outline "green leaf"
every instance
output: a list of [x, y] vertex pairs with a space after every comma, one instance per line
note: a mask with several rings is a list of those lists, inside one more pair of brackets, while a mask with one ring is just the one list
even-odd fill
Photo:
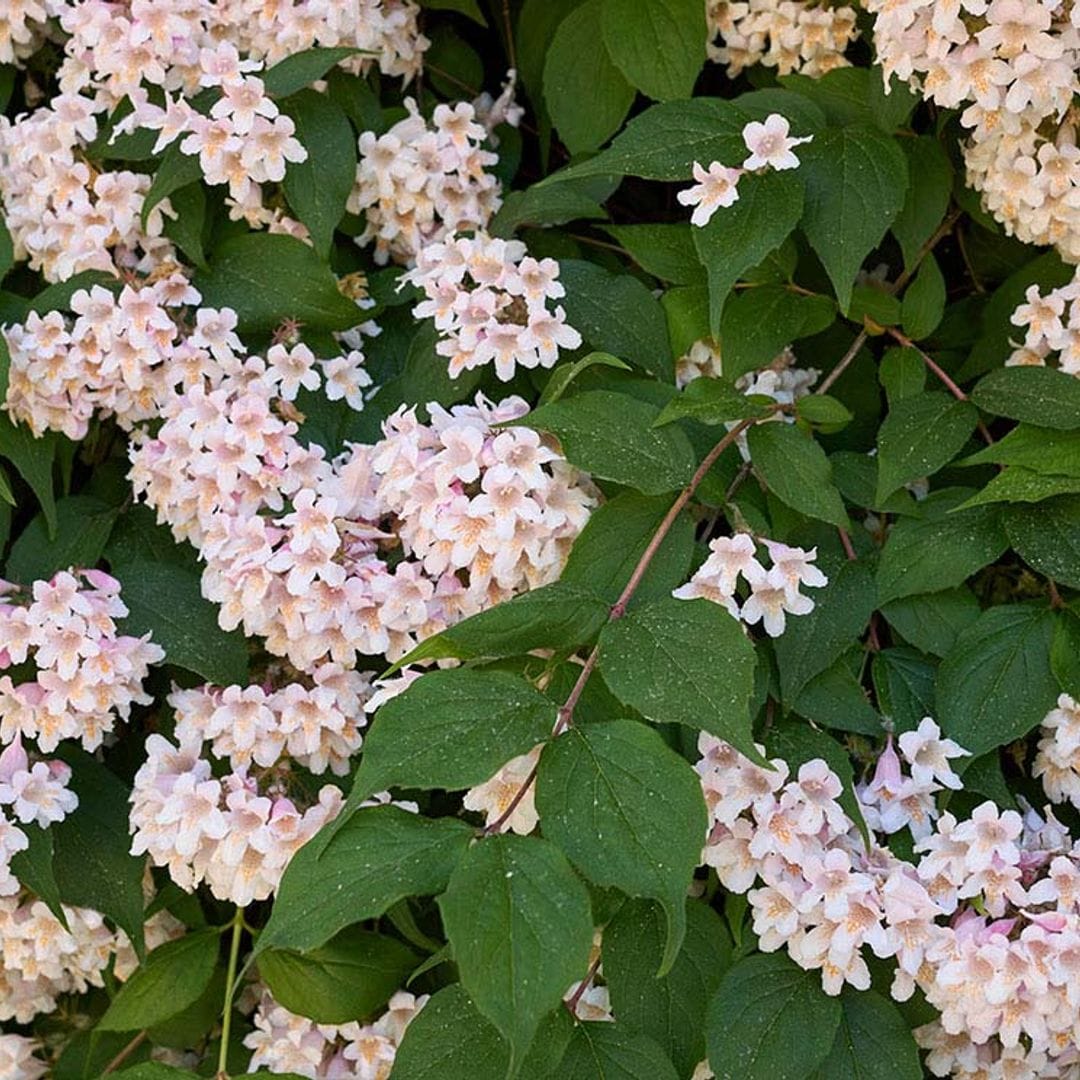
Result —
[[202, 183], [195, 182], [170, 193], [169, 201], [177, 217], [165, 218], [163, 231], [198, 268], [205, 269], [207, 265], [203, 247], [203, 233], [206, 220], [206, 197]]
[[[561, 577], [561, 582], [589, 588], [610, 605], [617, 600], [650, 541], [671, 507], [673, 500], [670, 495], [648, 496], [627, 490], [596, 509], [574, 543]], [[677, 517], [659, 550], [652, 560], [631, 601], [630, 609], [647, 601], [666, 597], [688, 578], [694, 547], [694, 529], [689, 515], [684, 511]]]
[[958, 634], [978, 619], [980, 607], [973, 593], [964, 586], [931, 594], [909, 596], [894, 600], [882, 607], [882, 614], [896, 632], [918, 649], [942, 658], [953, 648]]
[[668, 597], [629, 611], [626, 616], [607, 625], [601, 633], [599, 668], [610, 689], [621, 701], [655, 722], [684, 724], [696, 730], [704, 729], [726, 740], [750, 758], [757, 759], [750, 728], [749, 703], [753, 692], [755, 656], [753, 647], [738, 622], [723, 608], [704, 599], [680, 600]]
[[946, 490], [923, 501], [921, 507], [926, 515], [923, 519], [905, 518], [895, 524], [883, 547], [877, 574], [879, 602], [883, 604], [902, 597], [947, 589], [962, 583], [979, 569], [997, 559], [1009, 547], [1001, 515], [997, 507], [976, 507], [954, 513], [947, 512], [967, 493]]
[[875, 606], [875, 590], [871, 570], [862, 561], [849, 561], [840, 566], [825, 588], [813, 590], [814, 608], [809, 614], [789, 620], [783, 635], [773, 642], [780, 675], [781, 694], [784, 702], [789, 708], [810, 680], [827, 668], [847, 650], [863, 631]]
[[264, 950], [259, 957], [259, 973], [277, 1002], [292, 1012], [326, 1024], [341, 1024], [364, 1018], [382, 1007], [417, 965], [420, 959], [413, 951], [396, 939], [356, 927], [349, 927], [321, 946], [306, 952], [275, 949]]
[[189, 670], [218, 685], [245, 683], [247, 678], [248, 654], [244, 636], [237, 630], [226, 633], [219, 628], [216, 606], [202, 598], [199, 573], [194, 568], [174, 563], [161, 564], [138, 558], [131, 561], [113, 562], [113, 573], [122, 583], [123, 599], [129, 610], [126, 626], [128, 633], [137, 636], [150, 633], [153, 641], [165, 650], [167, 663]]
[[667, 922], [660, 905], [644, 900], [627, 900], [605, 929], [602, 943], [604, 975], [617, 1025], [632, 1033], [641, 1033], [653, 1039], [670, 1057], [680, 1077], [688, 1077], [705, 1055], [705, 1017], [708, 1004], [732, 958], [731, 939], [723, 922], [713, 909], [701, 901], [686, 900], [687, 936], [671, 970], [661, 978], [655, 977], [663, 956]]
[[628, 1032], [618, 1024], [599, 1022], [585, 1022], [576, 1027], [559, 1071], [559, 1080], [678, 1080], [678, 1075], [670, 1060], [656, 1042], [644, 1034]]
[[685, 434], [676, 427], [657, 429], [652, 426], [659, 413], [657, 406], [628, 395], [606, 390], [590, 390], [543, 405], [516, 422], [558, 436], [566, 459], [598, 478], [612, 480], [635, 488], [646, 494], [662, 494], [682, 487], [691, 479], [696, 462], [693, 448]]
[[511, 1044], [511, 1074], [519, 1067], [545, 1014], [558, 1005], [568, 986], [586, 970], [594, 930], [588, 893], [561, 852], [547, 840], [503, 834], [472, 845], [465, 853], [451, 875], [447, 889], [438, 902], [465, 991]]
[[853, 283], [865, 257], [880, 241], [902, 207], [907, 187], [907, 163], [895, 140], [872, 127], [854, 126], [829, 129], [815, 136], [814, 141], [802, 149], [806, 194], [802, 226], [811, 245], [821, 260], [833, 284], [841, 311], [848, 309]]
[[[612, 236], [621, 247], [625, 249], [636, 264], [648, 273], [664, 281], [682, 285], [698, 284], [702, 276], [702, 268], [695, 249], [691, 226], [686, 222], [674, 223], [654, 223], [604, 226], [602, 230]], [[555, 190], [569, 185], [561, 184]]]
[[704, 6], [696, 0], [603, 0], [602, 30], [604, 43], [611, 58], [629, 82], [648, 97], [661, 101], [690, 97], [698, 75], [705, 63], [707, 31]]
[[778, 422], [757, 425], [748, 431], [747, 438], [751, 459], [755, 470], [769, 489], [784, 503], [800, 513], [844, 528], [848, 527], [848, 521], [841, 497], [833, 483], [831, 466], [821, 446], [811, 437], [794, 426]]
[[20, 885], [41, 899], [64, 928], [69, 929], [62, 905], [62, 899], [53, 868], [54, 849], [52, 831], [32, 823], [20, 826], [28, 841], [28, 847], [12, 855], [10, 861], [10, 871], [17, 878]]
[[1061, 371], [1047, 367], [1029, 366], [1003, 367], [984, 376], [971, 392], [971, 400], [982, 409], [992, 414], [1065, 431], [1080, 428], [1080, 380]]
[[666, 975], [674, 963], [685, 936], [685, 899], [709, 824], [699, 778], [687, 761], [668, 748], [657, 732], [636, 721], [620, 720], [573, 727], [544, 747], [537, 776], [536, 803], [546, 837], [558, 845], [587, 879], [598, 885], [615, 887], [628, 895], [658, 900], [668, 916], [666, 945], [656, 975]]
[[143, 201], [140, 217], [141, 226], [145, 230], [151, 211], [162, 201], [168, 198], [176, 191], [202, 179], [202, 174], [199, 157], [186, 154], [180, 150], [180, 139], [168, 146], [155, 173]]
[[117, 777], [89, 754], [64, 744], [56, 753], [73, 769], [69, 786], [79, 799], [78, 812], [49, 827], [53, 845], [53, 869], [61, 900], [71, 906], [92, 908], [113, 920], [128, 936], [140, 956], [143, 952], [143, 905], [142, 883], [146, 860], [130, 855], [131, 839], [128, 828], [129, 790]]
[[561, 225], [576, 220], [605, 220], [608, 214], [591, 192], [589, 181], [577, 185], [570, 183], [548, 188], [531, 187], [523, 191], [507, 192], [502, 205], [490, 223], [489, 231], [493, 236], [510, 237], [523, 226]]
[[958, 465], [969, 466], [989, 464], [1015, 465], [1041, 473], [1059, 475], [1080, 475], [1080, 431], [1060, 431], [1028, 424], [1020, 424], [1004, 437], [957, 462]]
[[914, 347], [895, 347], [887, 350], [881, 361], [879, 368], [879, 379], [886, 392], [891, 409], [900, 401], [921, 394], [925, 388], [926, 376], [925, 362]]
[[902, 324], [905, 334], [913, 340], [918, 341], [931, 335], [941, 322], [947, 298], [945, 281], [933, 253], [928, 253], [924, 258], [914, 279], [905, 291], [902, 303]]
[[748, 396], [739, 391], [728, 380], [717, 378], [700, 378], [691, 381], [679, 395], [671, 399], [664, 407], [654, 422], [654, 427], [660, 427], [682, 419], [691, 419], [706, 425], [713, 426], [746, 418], [759, 418], [768, 415], [774, 407], [773, 403], [759, 395]]
[[589, 642], [608, 618], [609, 604], [591, 590], [565, 581], [559, 581], [527, 592], [470, 617], [442, 632], [426, 639], [390, 668], [384, 676], [420, 660], [445, 658], [472, 659], [480, 657], [499, 658], [519, 655], [543, 648], [566, 650]]
[[811, 1080], [921, 1080], [923, 1073], [918, 1047], [906, 1020], [893, 1003], [874, 991], [856, 991], [852, 986], [845, 986], [840, 998], [842, 1013], [832, 1047], [824, 1063], [814, 1073]]
[[1019, 604], [993, 607], [982, 613], [978, 620], [959, 634], [955, 646], [941, 663], [936, 686], [938, 717], [944, 731], [975, 755], [1022, 737], [1039, 724], [1056, 699], [1059, 690], [1048, 660], [1054, 629], [1054, 613], [1037, 606]]
[[51, 578], [58, 571], [73, 568], [94, 568], [100, 559], [118, 514], [118, 509], [93, 496], [75, 495], [59, 500], [56, 505], [58, 525], [54, 539], [50, 540], [44, 514], [35, 516], [13, 544], [5, 570], [6, 577], [26, 584]]
[[938, 140], [928, 135], [898, 140], [906, 156], [906, 169], [909, 180], [902, 208], [892, 222], [891, 229], [901, 247], [905, 268], [910, 269], [915, 265], [923, 246], [931, 237], [943, 219], [948, 208], [953, 184], [953, 169], [947, 153]]
[[208, 270], [197, 273], [194, 280], [206, 306], [233, 308], [239, 316], [238, 329], [240, 333], [270, 333], [288, 317], [297, 320], [310, 330], [344, 331], [364, 320], [357, 305], [339, 292], [334, 274], [311, 247], [288, 235], [261, 233], [243, 233], [227, 240], [216, 248]]
[[901, 321], [901, 304], [895, 297], [873, 284], [856, 284], [853, 288], [847, 316], [850, 321], [864, 324], [872, 322], [882, 326], [895, 326]]
[[[564, 18], [577, 7], [579, 0], [525, 0], [521, 7], [515, 33], [518, 68], [525, 88], [536, 112], [540, 115], [544, 113], [542, 90], [544, 63], [553, 37]], [[546, 142], [550, 137], [550, 125], [547, 125]]]
[[951, 461], [964, 446], [974, 430], [978, 419], [978, 412], [969, 402], [959, 401], [942, 391], [931, 391], [902, 398], [893, 405], [879, 430], [877, 439], [879, 466], [876, 500], [880, 503], [904, 484], [932, 475]]
[[96, 1027], [105, 1031], [133, 1031], [153, 1026], [171, 1018], [198, 1000], [210, 982], [217, 963], [220, 935], [216, 928], [193, 932], [157, 947], [120, 988]]
[[312, 90], [302, 90], [283, 102], [282, 109], [296, 124], [295, 136], [309, 153], [305, 162], [288, 162], [282, 187], [290, 206], [309, 231], [316, 252], [324, 259], [328, 258], [335, 230], [345, 212], [346, 203], [356, 179], [357, 143], [353, 129], [344, 111], [326, 95]]
[[1080, 589], [1080, 496], [1071, 495], [1052, 499], [1036, 505], [1012, 508], [1005, 514], [1005, 525], [1010, 545], [1028, 564], [1056, 581], [1075, 589]]
[[[62, 1051], [53, 1063], [51, 1076], [53, 1080], [101, 1080], [104, 1070], [121, 1050], [125, 1049], [131, 1040], [130, 1034], [83, 1029], [76, 1032], [65, 1044]], [[150, 1048], [148, 1039], [125, 1059], [125, 1064], [138, 1061], [141, 1056], [149, 1056]], [[144, 1067], [140, 1064], [107, 1075], [129, 1079], [134, 1077], [138, 1080], [138, 1071]], [[157, 1075], [157, 1080], [175, 1080], [179, 1077], [188, 1080], [191, 1074], [176, 1071]], [[155, 1080], [154, 1073], [143, 1073], [145, 1080]]]
[[[116, 1080], [197, 1080], [197, 1074], [157, 1062], [147, 1061], [115, 1073]], [[297, 1074], [276, 1074], [280, 1080], [292, 1080]]]
[[1051, 667], [1062, 690], [1075, 698], [1080, 700], [1080, 616], [1070, 611], [1059, 612], [1051, 649]]
[[724, 307], [720, 330], [723, 347], [723, 367], [726, 378], [734, 379], [750, 371], [765, 367], [788, 345], [800, 338], [814, 335], [829, 327], [836, 317], [836, 306], [832, 298], [816, 295], [808, 296], [793, 292], [784, 285], [763, 285], [744, 290], [731, 297]]
[[841, 1020], [840, 1000], [826, 995], [821, 987], [821, 972], [815, 969], [803, 971], [783, 954], [755, 955], [738, 962], [726, 974], [710, 1005], [707, 1020], [708, 1058], [718, 1080], [806, 1080], [827, 1058]]
[[[719, 333], [724, 304], [732, 287], [745, 271], [757, 265], [783, 242], [799, 222], [804, 210], [803, 180], [798, 170], [770, 171], [759, 174], [747, 174], [739, 182], [739, 199], [729, 207], [719, 209], [704, 227], [694, 229], [693, 235], [699, 257], [707, 272], [710, 296], [710, 324], [714, 337]], [[705, 166], [713, 159], [702, 159]]]
[[422, 0], [423, 7], [435, 10], [446, 10], [456, 12], [466, 16], [483, 27], [487, 27], [488, 23], [478, 5], [476, 0]]
[[353, 47], [326, 48], [316, 47], [292, 54], [266, 70], [261, 76], [267, 94], [281, 98], [288, 97], [323, 77], [340, 62], [363, 51]]
[[47, 533], [50, 539], [56, 536], [58, 522], [55, 498], [53, 492], [53, 466], [60, 438], [51, 431], [40, 437], [35, 437], [26, 425], [14, 425], [8, 415], [0, 416], [0, 458], [8, 459], [33, 491], [41, 506], [47, 527]]
[[4, 222], [0, 219], [0, 280], [4, 277], [14, 264], [14, 247], [10, 233]]
[[831, 431], [847, 425], [854, 417], [852, 412], [837, 399], [828, 395], [810, 394], [796, 401], [796, 414], [800, 419]]
[[[746, 152], [741, 130], [753, 116], [727, 99], [705, 97], [654, 105], [631, 120], [607, 149], [586, 161], [561, 170], [544, 180], [542, 184], [552, 184], [587, 176], [630, 175], [654, 180], [685, 181], [692, 175], [694, 161], [707, 165], [713, 161], [741, 161]], [[584, 70], [595, 60], [595, 38], [592, 52]]]
[[556, 719], [553, 703], [521, 677], [504, 672], [455, 669], [427, 673], [379, 709], [364, 740], [363, 755], [350, 800], [354, 803], [393, 786], [425, 789], [461, 790], [485, 781], [509, 759], [525, 753], [550, 735]]
[[289, 864], [279, 886], [270, 919], [257, 942], [257, 953], [271, 947], [307, 950], [320, 946], [345, 927], [361, 920], [378, 917], [405, 897], [433, 895], [441, 892], [476, 831], [466, 823], [448, 817], [430, 820], [390, 805], [362, 809], [333, 821], [296, 853]]
[[560, 22], [549, 47], [543, 73], [544, 100], [555, 128], [571, 153], [595, 150], [621, 126], [635, 97], [634, 89], [615, 65], [604, 44], [602, 29], [604, 0], [587, 0]]
[[610, 367], [619, 370], [631, 370], [628, 364], [609, 354], [602, 352], [593, 352], [578, 360], [565, 363], [555, 368], [548, 380], [538, 402], [541, 405], [557, 400], [562, 397], [576, 378], [583, 372], [594, 366]]
[[876, 736], [880, 735], [882, 730], [881, 717], [868, 701], [866, 692], [859, 680], [863, 650], [857, 646], [848, 650], [835, 662], [808, 682], [795, 699], [792, 709], [795, 713], [817, 724], [836, 730]]
[[563, 300], [568, 320], [594, 348], [625, 360], [667, 382], [672, 382], [673, 365], [663, 309], [643, 282], [629, 274], [613, 274], [593, 263], [575, 260], [565, 260], [560, 263], [560, 280], [567, 292]]
[[1080, 476], [1058, 476], [1036, 471], [1019, 466], [1011, 466], [992, 478], [984, 488], [966, 501], [964, 507], [997, 502], [1020, 503], [1036, 503], [1059, 496], [1080, 492]]
[[872, 678], [879, 705], [883, 713], [892, 723], [894, 731], [899, 732], [915, 729], [924, 717], [936, 715], [935, 666], [916, 650], [905, 647], [885, 648], [875, 655], [872, 664]]

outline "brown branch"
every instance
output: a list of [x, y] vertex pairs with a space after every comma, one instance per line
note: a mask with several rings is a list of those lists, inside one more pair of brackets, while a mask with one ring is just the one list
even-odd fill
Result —
[[868, 332], [864, 329], [858, 335], [847, 352], [818, 388], [813, 392], [817, 394], [825, 394], [846, 370], [867, 340]]
[[564, 1004], [572, 1017], [576, 1018], [576, 1009], [579, 1002], [595, 977], [599, 969], [601, 961], [601, 955], [598, 955], [591, 965], [585, 977], [581, 982], [570, 999], [566, 1000]]
[[147, 1030], [142, 1030], [121, 1049], [109, 1062], [105, 1067], [102, 1073], [103, 1076], [115, 1072], [140, 1045], [147, 1039], [148, 1035]]

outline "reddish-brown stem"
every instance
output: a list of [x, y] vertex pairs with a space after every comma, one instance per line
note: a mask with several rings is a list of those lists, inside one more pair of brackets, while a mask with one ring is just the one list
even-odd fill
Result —
[[105, 1067], [102, 1073], [103, 1076], [115, 1072], [127, 1059], [148, 1037], [146, 1030], [141, 1031], [122, 1048], [108, 1063]]
[[1052, 609], [1057, 610], [1063, 610], [1066, 606], [1061, 596], [1053, 579], [1047, 578], [1048, 590]]
[[[755, 419], [747, 419], [740, 422], [723, 436], [702, 461], [689, 482], [674, 502], [655, 532], [634, 568], [630, 578], [609, 613], [609, 621], [615, 621], [623, 616], [628, 605], [661, 545], [674, 523], [712, 467], [727, 448], [731, 446], [742, 432], [755, 423]], [[559, 709], [553, 734], [557, 735], [572, 725], [574, 712], [590, 676], [598, 661], [599, 645], [593, 647], [567, 699]], [[517, 808], [534, 782], [538, 772], [535, 765], [502, 814], [484, 829], [484, 835], [497, 834]]]
[[846, 370], [867, 340], [868, 333], [864, 328], [855, 339], [849, 349], [821, 384], [815, 391], [816, 394], [825, 394]]
[[576, 1018], [576, 1008], [581, 998], [587, 990], [598, 971], [601, 961], [601, 956], [598, 955], [591, 965], [586, 975], [572, 996], [564, 1002], [571, 1016]]

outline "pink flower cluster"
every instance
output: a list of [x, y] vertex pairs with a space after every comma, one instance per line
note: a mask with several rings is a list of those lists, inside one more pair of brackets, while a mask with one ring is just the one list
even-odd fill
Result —
[[[749, 533], [739, 533], [732, 537], [722, 537], [712, 540], [709, 545], [710, 554], [688, 583], [674, 590], [673, 595], [681, 599], [704, 598], [724, 606], [733, 617], [751, 626], [761, 621], [768, 636], [777, 637], [784, 632], [787, 614], [804, 615], [813, 610], [814, 602], [799, 590], [802, 585], [817, 588], [828, 585], [828, 578], [812, 563], [816, 558], [816, 548], [809, 551], [766, 539], [760, 540], [768, 553], [771, 565], [767, 570], [758, 559], [755, 539]], [[740, 576], [749, 585], [749, 596], [740, 604], [736, 594]]]
[[1011, 317], [1012, 325], [1025, 329], [1025, 339], [1014, 350], [1006, 362], [1007, 366], [1025, 365], [1046, 366], [1048, 360], [1055, 356], [1059, 370], [1080, 378], [1080, 275], [1065, 286], [1051, 290], [1044, 296], [1038, 285], [1031, 285], [1026, 292], [1025, 303], [1018, 306]]
[[[917, 986], [942, 1018], [915, 1031], [936, 1076], [1069, 1077], [1080, 1062], [1074, 1032], [1080, 982], [1080, 847], [1048, 811], [1045, 819], [1029, 810], [1025, 816], [985, 801], [965, 820], [946, 812], [915, 846], [918, 863], [904, 862], [872, 840], [867, 846], [840, 805], [843, 784], [822, 760], [807, 761], [792, 779], [784, 762], [774, 759], [767, 770], [748, 761], [727, 744], [703, 732], [698, 765], [711, 822], [703, 858], [730, 891], [747, 894], [760, 947], [766, 952], [785, 947], [793, 960], [807, 970], [821, 970], [824, 990], [836, 995], [846, 983], [865, 989], [870, 980], [863, 949], [897, 963], [891, 994], [905, 1001]], [[958, 785], [947, 760], [960, 751], [925, 719], [904, 748], [914, 779]]]
[[0, 742], [9, 743], [19, 737], [35, 740], [42, 751], [50, 752], [64, 739], [79, 739], [86, 750], [95, 750], [112, 730], [117, 719], [127, 720], [132, 704], [148, 704], [150, 699], [141, 689], [150, 664], [160, 663], [166, 654], [148, 638], [118, 635], [116, 620], [125, 618], [129, 611], [120, 598], [120, 583], [102, 571], [86, 570], [77, 572], [62, 571], [48, 581], [33, 582], [29, 598], [10, 583], [2, 583], [0, 610], [0, 669], [30, 660], [37, 670], [36, 679], [15, 685], [9, 675], [0, 676]]
[[[327, 657], [351, 666], [358, 655], [402, 656], [418, 639], [529, 587], [556, 579], [570, 544], [584, 524], [595, 498], [576, 473], [529, 429], [492, 430], [493, 424], [522, 417], [528, 407], [515, 397], [494, 406], [481, 396], [475, 406], [430, 407], [431, 424], [420, 423], [414, 409], [401, 409], [384, 423], [384, 438], [375, 445], [352, 445], [331, 464], [321, 447], [300, 444], [295, 422], [281, 418], [278, 380], [260, 363], [248, 362], [213, 388], [196, 386], [166, 403], [162, 428], [133, 451], [132, 483], [180, 539], [191, 539], [206, 561], [204, 595], [221, 605], [221, 625], [265, 638], [268, 650], [308, 672]], [[385, 554], [395, 546], [406, 556], [392, 566]]]
[[268, 991], [264, 990], [253, 1018], [254, 1030], [244, 1038], [244, 1045], [253, 1051], [249, 1069], [265, 1069], [271, 1072], [287, 1072], [317, 1080], [387, 1080], [406, 1029], [411, 1021], [429, 1000], [427, 995], [416, 996], [401, 990], [392, 996], [384, 1013], [371, 1024], [350, 1023], [342, 1025], [320, 1024], [290, 1012], [275, 1001]]
[[361, 700], [370, 687], [358, 673], [325, 664], [313, 688], [294, 683], [274, 692], [259, 686], [176, 690], [167, 698], [176, 713], [175, 744], [157, 733], [147, 738], [147, 758], [135, 776], [131, 800], [132, 854], [148, 854], [155, 865], [167, 867], [172, 880], [189, 892], [205, 881], [215, 897], [243, 906], [272, 896], [293, 853], [341, 810], [342, 792], [335, 784], [323, 785], [314, 802], [301, 811], [295, 800], [306, 787], [294, 777], [295, 765], [302, 764], [311, 772], [347, 772], [349, 755], [360, 746]]
[[[32, 54], [43, 41], [46, 21], [49, 17], [56, 14], [63, 0], [9, 0], [0, 10], [0, 64], [16, 64]], [[6, 1075], [1, 1068], [0, 1075]]]
[[379, 136], [370, 130], [360, 135], [356, 182], [346, 207], [353, 213], [365, 215], [365, 229], [356, 242], [363, 246], [375, 242], [374, 258], [381, 265], [390, 260], [410, 265], [425, 246], [452, 233], [485, 228], [501, 203], [499, 179], [485, 170], [498, 162], [498, 154], [482, 147], [489, 130], [477, 120], [475, 107], [466, 102], [436, 105], [429, 127], [412, 97], [404, 99], [408, 115]]
[[1069, 802], [1075, 807], [1080, 808], [1080, 703], [1067, 694], [1061, 694], [1055, 708], [1048, 713], [1041, 724], [1041, 735], [1031, 775], [1040, 779], [1048, 798], [1055, 803]]
[[729, 77], [734, 78], [748, 67], [758, 64], [773, 68], [781, 75], [796, 72], [816, 78], [848, 63], [843, 53], [858, 34], [855, 8], [845, 5], [822, 5], [804, 0], [707, 0], [706, 8], [709, 32], [708, 54], [710, 59], [726, 66]]
[[41, 1048], [36, 1039], [16, 1034], [0, 1034], [0, 1075], [12, 1080], [37, 1080], [45, 1075], [47, 1068], [46, 1064], [34, 1055]]
[[527, 255], [524, 243], [493, 238], [480, 232], [472, 237], [451, 236], [444, 242], [427, 244], [417, 255], [416, 266], [401, 277], [423, 289], [426, 298], [412, 310], [416, 318], [430, 318], [442, 336], [435, 350], [449, 359], [449, 375], [455, 379], [462, 371], [493, 364], [498, 379], [509, 382], [518, 366], [528, 369], [553, 367], [561, 349], [572, 350], [582, 345], [581, 335], [565, 322], [565, 311], [560, 305], [551, 312], [547, 304], [566, 295], [559, 278], [559, 264], [553, 259], [537, 260]]
[[987, 210], [1025, 243], [1056, 245], [1070, 262], [1080, 259], [1080, 158], [1071, 106], [1080, 84], [1080, 8], [1054, 0], [956, 0], [945, 4], [929, 0], [867, 0], [866, 5], [875, 16], [874, 40], [884, 72], [920, 86], [924, 95], [946, 109], [964, 108], [960, 121], [973, 132], [965, 153], [969, 183], [982, 192]]

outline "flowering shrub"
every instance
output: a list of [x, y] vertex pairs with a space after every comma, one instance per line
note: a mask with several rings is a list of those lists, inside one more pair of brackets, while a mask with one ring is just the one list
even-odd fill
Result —
[[0, 0], [0, 1080], [177, 1080], [248, 1075], [361, 1080], [920, 1080], [1076, 1080], [1080, 1065], [1080, 5], [1060, 0]]

